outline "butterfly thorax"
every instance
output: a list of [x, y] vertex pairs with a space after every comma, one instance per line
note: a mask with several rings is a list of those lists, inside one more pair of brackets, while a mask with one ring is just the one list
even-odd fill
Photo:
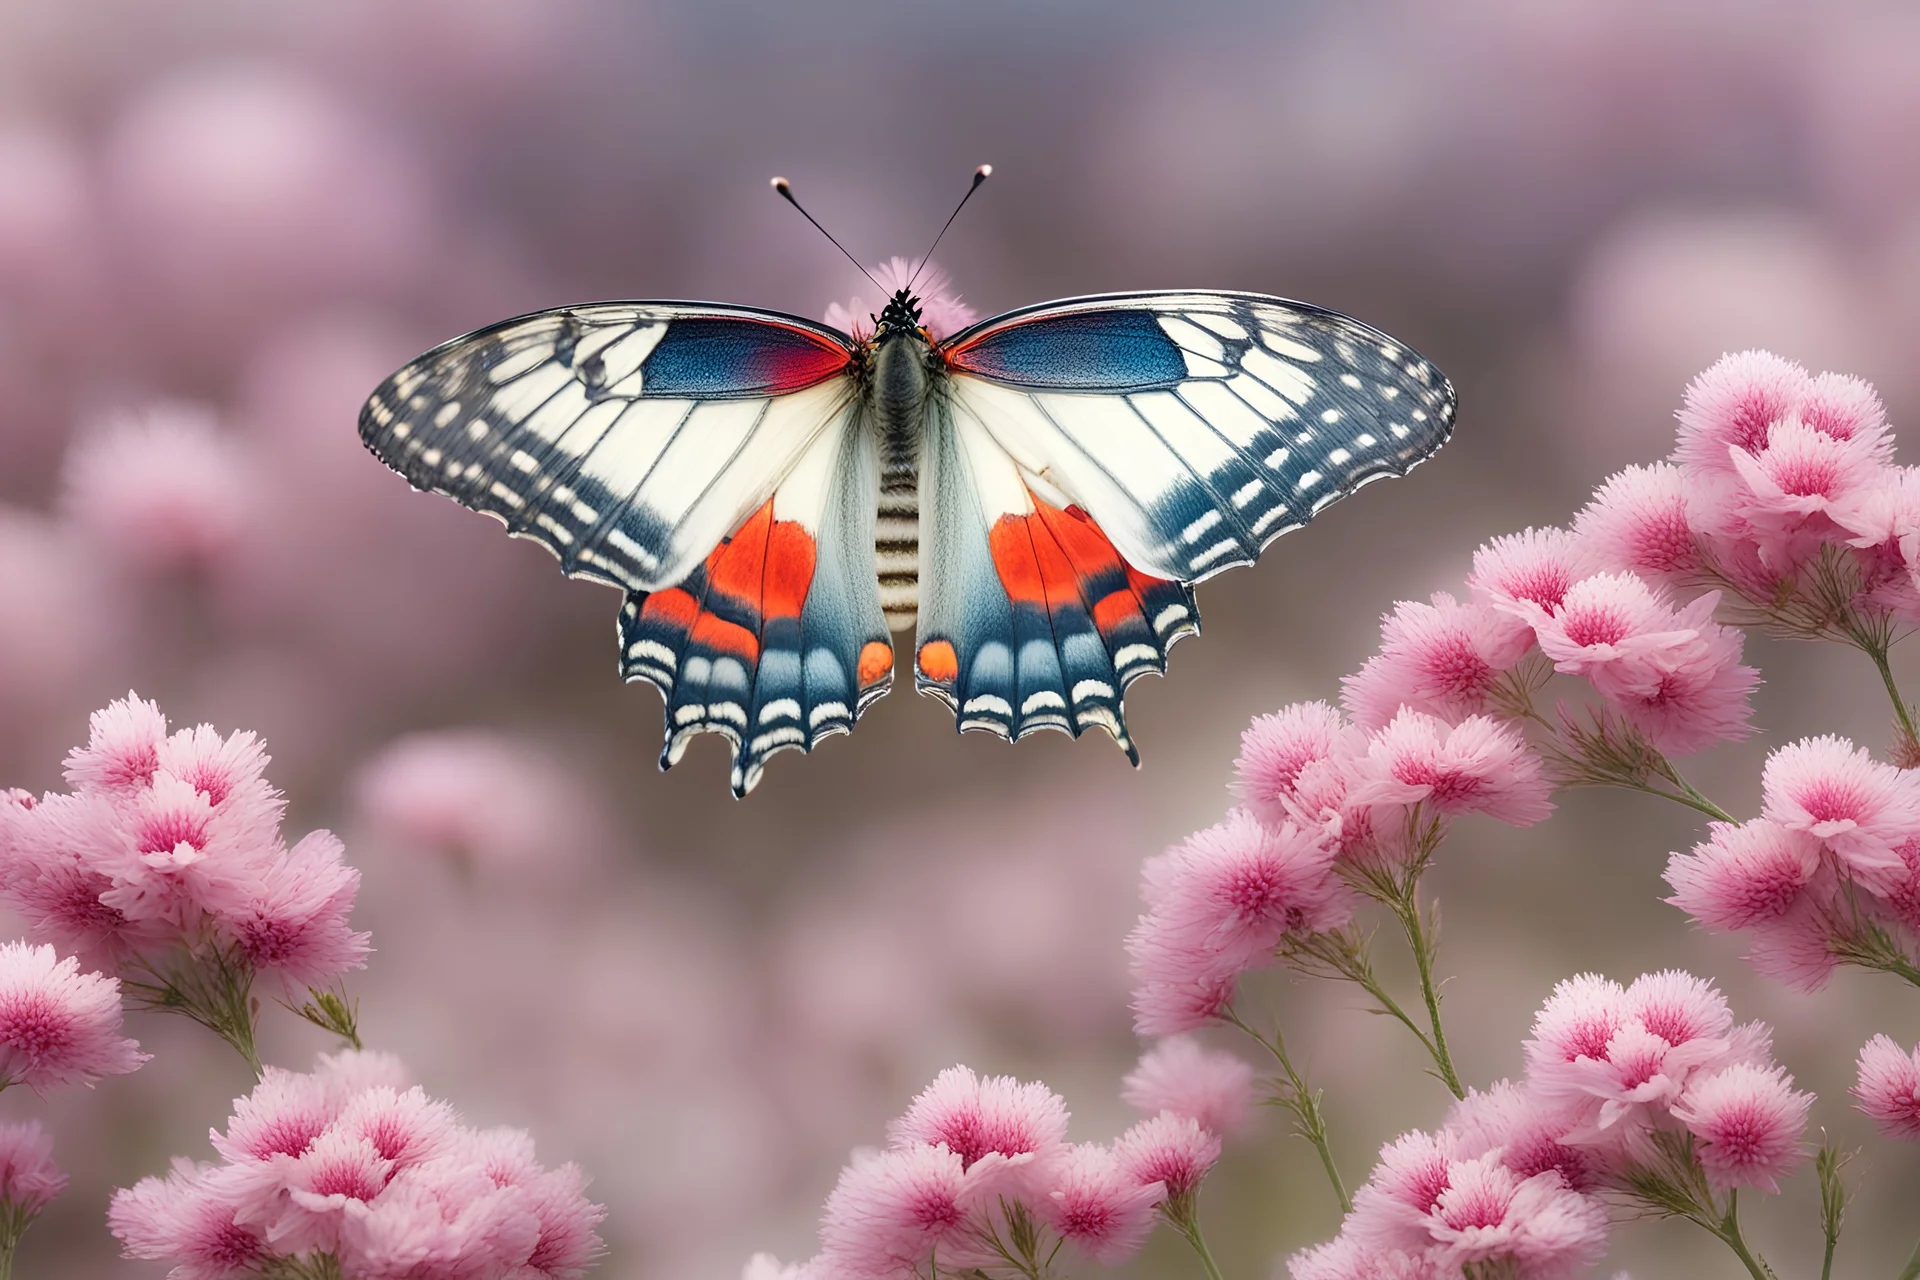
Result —
[[919, 300], [902, 289], [876, 319], [876, 331], [868, 349], [866, 392], [870, 419], [878, 429], [881, 470], [881, 488], [875, 532], [875, 554], [883, 607], [890, 630], [899, 631], [913, 627], [917, 617], [919, 573], [919, 508], [918, 479], [926, 404], [937, 361], [921, 322]]

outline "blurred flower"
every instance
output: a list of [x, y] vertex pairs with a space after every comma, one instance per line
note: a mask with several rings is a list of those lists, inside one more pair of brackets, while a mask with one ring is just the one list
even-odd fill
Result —
[[253, 515], [254, 467], [242, 443], [219, 430], [212, 410], [199, 405], [160, 403], [135, 413], [106, 419], [84, 428], [67, 456], [63, 507], [67, 516], [106, 561], [136, 575], [166, 578], [202, 576], [224, 567], [248, 532]]
[[1156, 1042], [1123, 1081], [1122, 1097], [1128, 1104], [1150, 1118], [1164, 1111], [1195, 1121], [1201, 1127], [1223, 1137], [1238, 1134], [1248, 1126], [1254, 1069], [1235, 1053], [1205, 1048], [1191, 1035], [1173, 1035]]
[[450, 1107], [415, 1088], [399, 1093], [390, 1082], [398, 1065], [381, 1055], [347, 1053], [322, 1058], [317, 1071], [305, 1076], [269, 1069], [250, 1097], [237, 1100], [226, 1133], [212, 1135], [224, 1165], [177, 1160], [171, 1174], [116, 1193], [108, 1221], [130, 1256], [176, 1261], [176, 1275], [215, 1277], [275, 1265], [298, 1255], [326, 1255], [346, 1277], [408, 1275], [434, 1280], [577, 1280], [600, 1254], [596, 1228], [605, 1211], [587, 1200], [578, 1168], [542, 1169], [533, 1158], [531, 1139], [516, 1130], [467, 1130]]
[[325, 84], [288, 65], [234, 62], [189, 67], [161, 80], [131, 102], [115, 123], [105, 150], [106, 191], [123, 250], [123, 268], [157, 307], [150, 343], [199, 362], [243, 339], [260, 320], [285, 308], [390, 291], [408, 281], [428, 255], [428, 197], [420, 169], [398, 146], [396, 135], [362, 116]]
[[596, 798], [564, 764], [534, 744], [488, 730], [449, 730], [414, 734], [395, 741], [360, 769], [354, 787], [356, 802], [370, 834], [405, 849], [429, 853], [494, 874], [526, 873], [534, 881], [552, 880], [558, 867], [577, 865], [602, 852], [606, 838]]
[[24, 1233], [48, 1203], [66, 1187], [68, 1179], [52, 1160], [52, 1140], [37, 1120], [0, 1124], [0, 1276], [10, 1276], [14, 1253]]
[[81, 974], [75, 957], [58, 958], [52, 946], [12, 942], [0, 945], [0, 1089], [22, 1083], [37, 1091], [58, 1085], [93, 1082], [104, 1075], [131, 1073], [149, 1059], [134, 1040], [121, 1038], [122, 1014], [119, 980], [96, 973]]
[[1857, 1059], [1857, 1080], [1851, 1091], [1861, 1111], [1873, 1119], [1883, 1134], [1908, 1141], [1920, 1140], [1920, 1048], [1910, 1053], [1903, 1049], [1890, 1037], [1883, 1034], [1874, 1036], [1862, 1046]]

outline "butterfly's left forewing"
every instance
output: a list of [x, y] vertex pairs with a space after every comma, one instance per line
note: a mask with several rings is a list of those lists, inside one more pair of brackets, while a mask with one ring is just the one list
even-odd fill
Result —
[[962, 728], [986, 728], [1014, 738], [1034, 728], [1108, 727], [1132, 755], [1120, 703], [1127, 682], [1163, 668], [1170, 644], [1199, 626], [1189, 585], [1256, 558], [1275, 539], [1373, 478], [1403, 474], [1440, 448], [1454, 421], [1453, 389], [1431, 364], [1400, 342], [1338, 313], [1260, 295], [1200, 292], [1110, 295], [1033, 308], [981, 323], [942, 345], [950, 377], [930, 416], [922, 542], [933, 551], [923, 582], [917, 681], [954, 704]]
[[369, 449], [418, 487], [440, 492], [549, 547], [569, 574], [605, 581], [627, 592], [620, 619], [622, 673], [657, 685], [667, 702], [665, 765], [679, 758], [693, 734], [714, 731], [733, 744], [733, 790], [741, 795], [757, 781], [768, 755], [850, 729], [859, 712], [889, 685], [892, 664], [872, 560], [878, 478], [871, 433], [862, 430], [847, 337], [797, 317], [703, 304], [610, 302], [532, 315], [445, 344], [396, 372], [367, 402], [359, 425]]

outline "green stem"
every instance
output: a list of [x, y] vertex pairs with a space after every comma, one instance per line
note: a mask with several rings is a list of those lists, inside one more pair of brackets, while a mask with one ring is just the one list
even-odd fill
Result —
[[1291, 1096], [1283, 1101], [1298, 1119], [1297, 1131], [1314, 1146], [1343, 1215], [1352, 1212], [1352, 1201], [1335, 1163], [1317, 1093], [1312, 1091], [1290, 1060], [1281, 1034], [1276, 1026], [1271, 1040], [1252, 1029], [1230, 1008], [1225, 1015], [1226, 1019], [1262, 1045], [1275, 1059], [1286, 1077]]
[[1873, 662], [1882, 679], [1887, 692], [1892, 702], [1906, 742], [1911, 743], [1920, 742], [1920, 738], [1908, 709], [1899, 691], [1891, 667], [1888, 646], [1876, 644], [1871, 645], [1861, 644], [1861, 648], [1865, 651]]
[[1403, 897], [1392, 905], [1406, 935], [1416, 963], [1423, 998], [1428, 1014], [1432, 1036], [1423, 1038], [1442, 1081], [1458, 1100], [1466, 1096], [1448, 1049], [1440, 1011], [1440, 996], [1433, 977], [1432, 962], [1435, 944], [1426, 931], [1419, 903], [1417, 878], [1409, 878]]
[[1679, 788], [1678, 792], [1669, 791], [1645, 782], [1634, 784], [1631, 788], [1682, 805], [1716, 820], [1736, 825], [1739, 820], [1673, 773], [1671, 777]]
[[1718, 1226], [1708, 1228], [1729, 1246], [1747, 1269], [1753, 1280], [1777, 1280], [1776, 1274], [1764, 1260], [1750, 1250], [1744, 1239], [1738, 1220], [1738, 1190], [1729, 1191], [1727, 1211]]
[[1920, 1277], [1920, 1244], [1917, 1244], [1898, 1276], [1896, 1280], [1915, 1280]]
[[[1183, 1234], [1197, 1255], [1209, 1280], [1223, 1280], [1222, 1274], [1211, 1254], [1202, 1235], [1197, 1218], [1192, 1218], [1183, 1227]], [[0, 1280], [5, 1280], [4, 1276], [0, 1274]]]

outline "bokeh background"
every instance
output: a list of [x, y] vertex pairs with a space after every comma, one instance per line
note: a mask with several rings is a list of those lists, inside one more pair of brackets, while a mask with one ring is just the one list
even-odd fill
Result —
[[[1116, 1082], [1134, 1059], [1123, 950], [1141, 859], [1220, 815], [1239, 730], [1252, 713], [1336, 692], [1395, 598], [1455, 587], [1480, 540], [1569, 515], [1609, 469], [1664, 454], [1684, 380], [1724, 351], [1754, 345], [1875, 380], [1901, 429], [1920, 404], [1920, 23], [1910, 5], [1773, 0], [1390, 3], [775, 3], [770, 0], [16, 0], [0, 7], [0, 783], [50, 788], [89, 711], [133, 687], [183, 721], [262, 731], [299, 831], [334, 826], [366, 876], [358, 917], [378, 951], [354, 984], [367, 1034], [479, 1122], [528, 1125], [547, 1161], [580, 1160], [611, 1210], [606, 1276], [730, 1280], [754, 1250], [801, 1258], [836, 1168], [949, 1063], [1049, 1080], [1090, 1139], [1125, 1127]], [[939, 705], [900, 693], [813, 757], [781, 756], [747, 802], [727, 798], [722, 744], [704, 739], [662, 776], [657, 695], [615, 679], [614, 594], [560, 577], [543, 551], [386, 473], [357, 444], [356, 408], [389, 370], [444, 337], [529, 309], [607, 297], [704, 297], [818, 315], [858, 278], [765, 184], [778, 171], [862, 258], [919, 252], [981, 161], [997, 169], [939, 255], [981, 311], [1115, 288], [1206, 286], [1270, 291], [1348, 310], [1414, 343], [1452, 375], [1463, 400], [1457, 440], [1411, 480], [1372, 488], [1200, 592], [1207, 630], [1128, 700], [1143, 769], [1100, 740], [960, 738]], [[1875, 1029], [1915, 1039], [1920, 994], [1853, 972], [1815, 999], [1752, 978], [1730, 939], [1700, 936], [1658, 899], [1665, 856], [1695, 838], [1691, 816], [1642, 797], [1581, 792], [1532, 832], [1463, 824], [1432, 877], [1446, 910], [1447, 1009], [1466, 1074], [1480, 1083], [1514, 1071], [1529, 1015], [1559, 976], [1683, 965], [1721, 980], [1742, 1014], [1774, 1021], [1784, 1062], [1823, 1094], [1815, 1122], [1866, 1148], [1842, 1271], [1890, 1274], [1907, 1251], [1919, 1162], [1872, 1140], [1844, 1097], [1853, 1051]], [[156, 1059], [137, 1075], [45, 1101], [10, 1090], [0, 1112], [48, 1114], [73, 1185], [23, 1246], [21, 1276], [157, 1278], [160, 1266], [120, 1261], [101, 1221], [107, 1191], [192, 1153], [248, 1082], [238, 1061], [196, 1028], [145, 1015], [132, 1025]], [[1383, 1139], [1439, 1119], [1445, 1094], [1347, 990], [1277, 981], [1260, 991], [1321, 1083], [1350, 1182]], [[1257, 1276], [1337, 1225], [1310, 1153], [1269, 1113], [1208, 1186], [1209, 1227], [1228, 1275]], [[1833, 730], [1884, 743], [1884, 695], [1859, 655], [1753, 640], [1765, 740]], [[1620, 1228], [1611, 1261], [1646, 1276], [1734, 1271], [1678, 1225]], [[1812, 1263], [1815, 1193], [1803, 1177], [1753, 1231], [1789, 1269]], [[1695, 782], [1737, 813], [1756, 810], [1760, 740], [1696, 761]], [[304, 1067], [324, 1041], [269, 1010], [269, 1056]], [[1191, 1275], [1190, 1260], [1159, 1240], [1128, 1275]]]

